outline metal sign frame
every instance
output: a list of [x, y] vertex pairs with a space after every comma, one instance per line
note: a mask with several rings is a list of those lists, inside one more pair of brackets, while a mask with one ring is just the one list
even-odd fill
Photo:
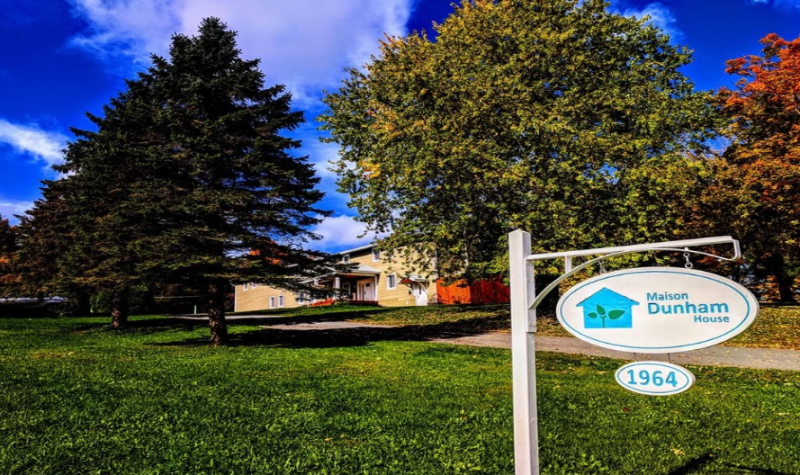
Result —
[[[583, 269], [608, 258], [633, 253], [656, 251], [678, 251], [710, 256], [721, 260], [732, 261], [741, 258], [739, 242], [729, 236], [715, 237], [624, 246], [531, 255], [531, 235], [521, 229], [509, 233], [509, 267], [510, 285], [512, 370], [513, 394], [515, 475], [539, 475], [538, 438], [538, 420], [536, 396], [536, 373], [535, 354], [536, 308], [545, 296], [567, 278]], [[564, 273], [537, 296], [534, 281], [534, 262], [538, 260], [556, 259], [563, 258], [565, 262]], [[692, 247], [718, 245], [732, 244], [734, 252], [734, 257], [725, 257], [688, 249]], [[572, 268], [572, 258], [581, 256], [600, 256], [577, 267]]]

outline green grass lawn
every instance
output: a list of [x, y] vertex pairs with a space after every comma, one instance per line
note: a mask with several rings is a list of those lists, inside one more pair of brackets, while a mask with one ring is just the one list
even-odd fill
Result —
[[[116, 333], [107, 329], [107, 319], [0, 319], [0, 474], [344, 474], [513, 474], [510, 351], [384, 339], [379, 334], [318, 336], [249, 326], [232, 326], [232, 346], [212, 348], [205, 343], [209, 332], [203, 323], [192, 324], [156, 317], [135, 317], [131, 329]], [[639, 396], [616, 386], [612, 373], [622, 364], [614, 360], [543, 354], [538, 362], [541, 457], [544, 474], [762, 474], [767, 475], [800, 474], [800, 373], [701, 367], [689, 367], [697, 377], [697, 385], [685, 394], [661, 398]]]
[[[472, 332], [493, 331], [510, 331], [510, 313], [507, 305], [492, 305], [490, 306], [440, 306], [418, 307], [374, 307], [342, 306], [287, 309], [258, 312], [249, 312], [266, 315], [273, 314], [312, 320], [327, 319], [334, 319], [391, 325], [407, 325], [436, 326], [444, 330]], [[756, 322], [741, 335], [725, 343], [726, 345], [800, 350], [800, 306], [762, 307]], [[538, 316], [538, 334], [552, 336], [571, 336], [559, 324], [554, 315], [543, 313]]]

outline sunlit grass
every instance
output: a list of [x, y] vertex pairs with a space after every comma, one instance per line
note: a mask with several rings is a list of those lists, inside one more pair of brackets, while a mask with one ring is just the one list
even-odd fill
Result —
[[[513, 474], [510, 352], [505, 350], [389, 340], [280, 338], [282, 331], [248, 326], [232, 326], [233, 346], [209, 348], [206, 326], [154, 317], [136, 317], [130, 331], [108, 331], [106, 319], [0, 319], [0, 474], [463, 474]], [[543, 354], [538, 359], [541, 460], [544, 474], [800, 474], [800, 373], [701, 367], [689, 367], [697, 377], [696, 386], [684, 394], [659, 399], [628, 393], [614, 383], [613, 372], [622, 364], [615, 360]]]

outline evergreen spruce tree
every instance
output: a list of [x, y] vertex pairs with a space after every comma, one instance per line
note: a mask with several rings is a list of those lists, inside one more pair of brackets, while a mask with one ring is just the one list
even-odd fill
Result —
[[81, 269], [87, 266], [91, 253], [93, 243], [88, 240], [85, 233], [80, 234], [84, 226], [77, 226], [79, 220], [87, 220], [87, 215], [69, 207], [73, 204], [66, 198], [72, 195], [67, 190], [72, 183], [71, 179], [43, 181], [43, 198], [34, 202], [34, 207], [23, 216], [18, 227], [20, 247], [11, 260], [12, 271], [18, 276], [18, 291], [23, 294], [41, 297], [56, 295], [72, 298], [79, 306], [73, 310], [81, 314], [88, 313], [88, 295], [91, 290], [79, 278]]
[[218, 18], [203, 20], [198, 37], [174, 36], [169, 61], [155, 56], [153, 67], [139, 78], [140, 85], [150, 90], [155, 108], [156, 132], [162, 135], [150, 159], [166, 160], [171, 168], [156, 189], [168, 188], [168, 203], [158, 215], [163, 219], [162, 232], [136, 244], [148, 254], [141, 264], [208, 289], [209, 322], [213, 342], [222, 342], [228, 337], [224, 317], [224, 295], [231, 290], [231, 283], [253, 280], [290, 288], [298, 288], [302, 279], [320, 272], [327, 260], [300, 250], [305, 242], [316, 237], [308, 231], [327, 213], [314, 206], [324, 195], [314, 187], [320, 182], [307, 159], [294, 157], [288, 152], [299, 147], [300, 142], [280, 135], [281, 131], [292, 130], [304, 121], [302, 113], [290, 110], [290, 97], [280, 85], [264, 88], [264, 75], [258, 68], [258, 60], [242, 60], [234, 36]]
[[[68, 177], [46, 184], [45, 202], [49, 193], [61, 196], [71, 234], [82, 244], [60, 259], [60, 270], [71, 283], [114, 290], [121, 305], [126, 291], [133, 285], [170, 282], [207, 290], [212, 342], [219, 343], [228, 339], [224, 313], [224, 297], [237, 282], [256, 281], [291, 289], [305, 289], [303, 282], [329, 264], [330, 256], [303, 251], [306, 242], [317, 237], [308, 230], [329, 213], [314, 207], [324, 194], [314, 188], [319, 180], [307, 160], [289, 154], [301, 144], [280, 134], [303, 123], [303, 114], [290, 110], [290, 97], [280, 85], [265, 88], [258, 60], [243, 60], [236, 46], [235, 35], [217, 18], [204, 19], [197, 37], [174, 35], [168, 59], [153, 55], [153, 65], [127, 84], [128, 89], [113, 99], [101, 117], [91, 116], [97, 131], [74, 130], [78, 139], [68, 146], [65, 163], [57, 168]], [[51, 204], [39, 203], [33, 213], [36, 222], [36, 214]]]
[[18, 248], [18, 232], [16, 226], [11, 226], [8, 220], [4, 218], [0, 214], [0, 296], [1, 298], [16, 280], [11, 270], [11, 260]]

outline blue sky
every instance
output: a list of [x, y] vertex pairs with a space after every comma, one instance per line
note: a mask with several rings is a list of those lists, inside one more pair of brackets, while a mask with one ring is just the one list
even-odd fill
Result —
[[[22, 214], [40, 195], [39, 186], [42, 179], [55, 177], [49, 166], [60, 161], [63, 145], [72, 138], [70, 127], [91, 128], [84, 112], [100, 114], [102, 105], [124, 88], [124, 79], [147, 67], [149, 53], [165, 54], [172, 32], [193, 34], [203, 17], [218, 16], [239, 34], [239, 44], [245, 58], [261, 58], [268, 84], [283, 83], [294, 96], [294, 106], [306, 112], [307, 123], [296, 134], [304, 143], [302, 152], [314, 163], [323, 179], [322, 188], [328, 193], [322, 206], [335, 212], [315, 230], [325, 238], [317, 246], [331, 252], [366, 244], [371, 237], [357, 238], [364, 228], [346, 205], [348, 197], [335, 192], [334, 178], [326, 163], [337, 156], [335, 146], [319, 143], [316, 118], [324, 109], [320, 100], [323, 90], [335, 90], [345, 67], [363, 65], [377, 49], [377, 42], [384, 34], [403, 35], [414, 29], [431, 29], [431, 21], [441, 22], [453, 10], [449, 0], [0, 0], [0, 30], [5, 34], [0, 47], [0, 215]], [[683, 71], [703, 90], [733, 85], [735, 78], [724, 73], [724, 60], [760, 52], [759, 39], [773, 32], [789, 40], [800, 36], [800, 0], [664, 0], [657, 2], [634, 0], [612, 0], [612, 10], [630, 16], [650, 15], [653, 22], [670, 34], [674, 42], [694, 50], [694, 62]]]

